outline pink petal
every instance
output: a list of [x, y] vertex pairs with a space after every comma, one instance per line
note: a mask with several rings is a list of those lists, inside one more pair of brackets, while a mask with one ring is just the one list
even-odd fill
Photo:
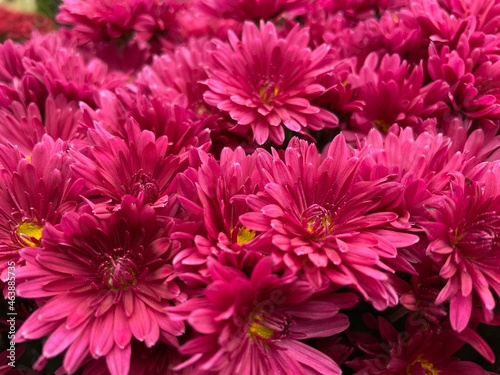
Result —
[[131, 350], [131, 346], [129, 343], [123, 350], [116, 345], [113, 347], [106, 357], [106, 362], [109, 370], [112, 375], [121, 375], [128, 374], [130, 368]]

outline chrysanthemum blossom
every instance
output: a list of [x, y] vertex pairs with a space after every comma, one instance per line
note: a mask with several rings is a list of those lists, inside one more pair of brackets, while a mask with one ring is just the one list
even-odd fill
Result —
[[117, 136], [113, 136], [96, 123], [96, 129], [89, 130], [90, 150], [70, 152], [76, 162], [72, 167], [77, 176], [85, 178], [88, 188], [98, 193], [103, 197], [112, 200], [102, 205], [98, 203], [93, 212], [108, 213], [117, 208], [124, 196], [131, 195], [141, 199], [144, 204], [149, 204], [159, 208], [165, 207], [169, 204], [168, 193], [168, 188], [174, 176], [179, 170], [179, 156], [169, 154], [169, 140], [165, 135], [157, 138], [149, 131], [141, 131], [137, 122], [128, 122], [128, 142]]
[[114, 375], [125, 375], [129, 373], [132, 337], [151, 347], [161, 338], [172, 345], [177, 346], [176, 337], [183, 333], [183, 323], [171, 320], [163, 310], [179, 297], [180, 291], [170, 261], [174, 254], [168, 237], [172, 226], [158, 220], [152, 207], [139, 205], [134, 197], [128, 196], [122, 204], [121, 210], [105, 220], [101, 220], [90, 214], [67, 213], [58, 226], [46, 225], [42, 248], [25, 248], [21, 254], [26, 260], [26, 265], [17, 270], [17, 291], [20, 297], [44, 299], [42, 306], [32, 313], [15, 335], [18, 342], [46, 337], [40, 362], [64, 352], [63, 369], [71, 375], [90, 358], [105, 357], [109, 371]]
[[202, 222], [202, 229], [196, 233], [176, 233], [175, 235], [193, 240], [193, 247], [182, 249], [175, 258], [176, 271], [196, 267], [199, 273], [207, 273], [200, 269], [205, 268], [207, 260], [210, 256], [218, 257], [221, 252], [235, 253], [244, 253], [248, 245], [257, 237], [258, 233], [243, 226], [239, 221], [239, 217], [249, 210], [245, 201], [232, 199], [237, 195], [242, 196], [257, 192], [260, 181], [260, 175], [256, 168], [256, 154], [246, 156], [243, 148], [230, 149], [225, 147], [220, 156], [220, 160], [216, 161], [214, 157], [203, 152], [199, 152], [198, 156], [200, 164], [196, 169], [192, 168], [177, 177], [177, 198], [187, 215], [187, 219]]
[[500, 9], [500, 7], [496, 0], [487, 0], [479, 2], [468, 0], [465, 1], [445, 0], [440, 2], [440, 4], [446, 11], [460, 19], [466, 19], [469, 17], [476, 17], [476, 30], [485, 34], [496, 34], [500, 28], [498, 16]]
[[366, 134], [373, 126], [385, 132], [395, 123], [404, 127], [410, 126], [419, 133], [423, 131], [426, 118], [442, 115], [448, 108], [443, 100], [446, 98], [448, 86], [444, 81], [438, 79], [428, 85], [424, 85], [424, 72], [422, 64], [412, 67], [397, 55], [384, 55], [380, 60], [375, 53], [371, 53], [367, 57], [358, 74], [349, 76], [348, 81], [358, 93], [358, 98], [365, 103], [362, 109], [354, 113], [350, 121], [350, 125]]
[[311, 2], [311, 0], [239, 0], [235, 1], [219, 0], [200, 0], [200, 7], [201, 10], [213, 16], [220, 18], [230, 18], [242, 21], [249, 21], [270, 20], [286, 14], [296, 16], [306, 13], [307, 7]]
[[46, 97], [41, 107], [32, 102], [26, 105], [22, 99], [18, 101], [12, 101], [6, 106], [0, 108], [0, 123], [6, 125], [0, 127], [0, 142], [3, 144], [15, 144], [23, 154], [30, 155], [37, 143], [41, 141], [46, 134], [54, 139], [61, 139], [65, 141], [74, 148], [79, 148], [83, 145], [86, 131], [78, 124], [83, 114], [76, 101], [68, 101], [62, 94], [55, 97], [51, 95]]
[[135, 142], [135, 132], [128, 129], [131, 127], [152, 132], [156, 138], [164, 136], [168, 137], [169, 143], [168, 154], [179, 155], [182, 160], [186, 159], [189, 150], [195, 148], [206, 150], [210, 149], [210, 132], [207, 125], [211, 122], [210, 118], [200, 118], [192, 111], [180, 105], [173, 105], [160, 96], [148, 96], [140, 90], [136, 93], [118, 89], [116, 93], [106, 90], [101, 90], [96, 99], [99, 108], [95, 110], [84, 104], [79, 105], [84, 112], [82, 124], [92, 129], [96, 122], [109, 133], [124, 139], [126, 143]]
[[462, 153], [457, 152], [451, 139], [441, 134], [426, 132], [416, 135], [412, 128], [401, 129], [394, 124], [385, 136], [375, 128], [370, 131], [362, 143], [370, 148], [370, 153], [363, 161], [359, 172], [364, 180], [376, 180], [390, 176], [403, 184], [404, 188], [402, 209], [408, 212], [410, 222], [415, 223], [422, 219], [425, 212], [424, 203], [434, 194], [440, 194], [447, 189], [454, 173], [463, 171], [469, 163]]
[[259, 144], [263, 144], [269, 139], [276, 144], [282, 144], [285, 138], [284, 128], [297, 132], [307, 129], [317, 130], [327, 127], [337, 127], [338, 119], [333, 113], [312, 105], [310, 101], [324, 92], [325, 88], [317, 83], [319, 78], [333, 69], [334, 59], [326, 45], [322, 45], [313, 50], [308, 48], [309, 37], [307, 29], [302, 29], [297, 26], [284, 38], [278, 37], [275, 26], [271, 23], [260, 22], [260, 28], [248, 21], [243, 27], [241, 40], [232, 32], [228, 32], [229, 44], [215, 39], [210, 53], [211, 61], [208, 67], [209, 78], [206, 82], [209, 89], [204, 95], [206, 103], [228, 113], [235, 122], [232, 131], [243, 133], [251, 129], [255, 141]]
[[480, 182], [474, 181], [457, 174], [457, 180], [451, 184], [449, 193], [442, 197], [436, 197], [434, 204], [429, 204], [430, 221], [422, 224], [431, 242], [427, 249], [427, 253], [440, 268], [440, 276], [447, 281], [435, 300], [436, 306], [449, 301], [451, 327], [458, 332], [463, 331], [470, 323], [473, 306], [477, 305], [482, 307], [485, 321], [492, 321], [496, 300], [492, 292], [500, 296], [500, 266], [498, 262], [500, 251], [499, 233], [500, 229], [500, 205], [499, 176], [500, 166], [493, 162], [486, 171], [484, 177]]
[[461, 361], [453, 356], [466, 342], [458, 338], [455, 333], [448, 328], [442, 327], [438, 330], [431, 329], [424, 320], [411, 314], [406, 320], [405, 331], [400, 332], [386, 320], [379, 316], [378, 321], [372, 316], [365, 316], [364, 320], [371, 329], [376, 329], [379, 337], [375, 337], [367, 332], [353, 332], [349, 334], [351, 340], [357, 348], [365, 353], [347, 362], [348, 366], [355, 370], [355, 375], [376, 375], [380, 374], [393, 375], [449, 375], [466, 374], [489, 375], [489, 373], [473, 362]]
[[275, 152], [273, 156], [264, 151], [259, 154], [257, 168], [261, 170], [265, 188], [256, 194], [248, 196], [246, 200], [252, 211], [241, 216], [240, 221], [246, 227], [261, 234], [260, 240], [252, 243], [256, 251], [270, 252], [277, 267], [291, 270], [294, 274], [302, 271], [313, 286], [320, 287], [329, 281], [336, 286], [351, 286], [358, 291], [379, 310], [397, 304], [398, 300], [391, 274], [397, 269], [412, 273], [412, 267], [398, 255], [397, 248], [409, 246], [417, 242], [419, 237], [404, 232], [406, 224], [398, 222], [399, 215], [390, 208], [394, 206], [394, 197], [401, 198], [402, 188], [398, 182], [391, 182], [384, 178], [374, 181], [360, 182], [357, 174], [360, 162], [366, 155], [366, 149], [357, 154], [347, 145], [344, 137], [340, 135], [334, 139], [324, 156], [320, 155], [315, 146], [293, 138], [281, 159]]
[[50, 136], [44, 136], [41, 142], [35, 146], [32, 153], [24, 156], [17, 147], [0, 144], [0, 272], [2, 281], [7, 279], [7, 264], [12, 261], [21, 264], [20, 249], [27, 247], [36, 247], [40, 245], [46, 223], [57, 224], [64, 213], [75, 210], [78, 204], [82, 201], [80, 197], [84, 189], [84, 181], [75, 177], [70, 168], [73, 161], [66, 151], [68, 145], [60, 140], [54, 141]]
[[272, 260], [267, 256], [257, 263], [249, 276], [239, 269], [222, 265], [214, 260], [209, 266], [212, 283], [205, 289], [203, 297], [191, 299], [184, 303], [168, 309], [176, 318], [188, 322], [198, 334], [180, 347], [180, 352], [190, 358], [177, 368], [192, 365], [193, 373], [202, 374], [217, 373], [221, 375], [265, 374], [295, 374], [299, 375], [312, 374], [340, 374], [341, 370], [332, 359], [301, 341], [310, 338], [332, 336], [346, 329], [349, 324], [347, 316], [338, 312], [342, 308], [352, 307], [357, 301], [355, 294], [327, 294], [322, 297], [316, 297], [307, 282], [301, 281], [292, 276], [279, 276], [272, 272]]
[[202, 115], [208, 111], [203, 99], [203, 94], [206, 90], [206, 86], [200, 83], [208, 78], [204, 66], [208, 59], [208, 52], [206, 47], [207, 41], [204, 39], [192, 39], [185, 45], [180, 46], [170, 53], [167, 53], [160, 56], [155, 56], [151, 64], [147, 66], [137, 75], [136, 84], [154, 97], [159, 97], [174, 104], [181, 105], [192, 110], [196, 113]]
[[486, 38], [482, 35], [470, 35], [463, 33], [458, 40], [458, 44], [455, 48], [446, 45], [439, 49], [436, 45], [430, 44], [429, 49], [428, 69], [430, 77], [434, 80], [444, 79], [450, 86], [449, 91], [450, 107], [456, 112], [474, 120], [480, 126], [491, 131], [492, 135], [499, 129], [498, 122], [500, 115], [500, 85], [498, 84], [500, 75], [500, 62], [496, 55], [488, 52], [495, 49], [497, 44], [496, 38]]
[[139, 40], [147, 41], [154, 35], [166, 35], [170, 32], [169, 38], [177, 31], [177, 24], [174, 13], [181, 7], [179, 2], [169, 0], [163, 1], [128, 0], [117, 2], [113, 0], [108, 0], [92, 3], [80, 0], [63, 0], [56, 18], [62, 25], [68, 25], [73, 27], [72, 31], [82, 45], [91, 41], [103, 41], [111, 39], [126, 39], [135, 33]]

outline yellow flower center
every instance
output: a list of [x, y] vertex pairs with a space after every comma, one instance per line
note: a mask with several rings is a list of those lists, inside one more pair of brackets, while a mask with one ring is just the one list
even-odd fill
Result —
[[389, 125], [385, 120], [380, 119], [376, 119], [375, 121], [374, 119], [374, 124], [376, 127], [378, 129], [383, 132], [387, 132], [390, 127], [390, 123]]
[[274, 332], [273, 330], [259, 323], [263, 321], [262, 317], [259, 315], [254, 315], [250, 324], [248, 328], [248, 334], [254, 339], [256, 335], [260, 338], [269, 339], [273, 336]]
[[262, 86], [261, 86], [259, 90], [259, 96], [261, 99], [265, 104], [269, 104], [273, 98], [279, 94], [280, 90], [278, 86], [274, 86], [270, 84], [266, 84]]
[[239, 229], [238, 234], [236, 239], [237, 243], [237, 244], [242, 245], [247, 243], [255, 238], [256, 234], [256, 232], [245, 227], [243, 227]]
[[27, 246], [34, 247], [38, 245], [41, 238], [42, 237], [43, 227], [38, 224], [26, 221], [19, 225], [16, 232]]
[[412, 366], [416, 364], [419, 364], [422, 369], [425, 370], [425, 375], [439, 375], [439, 370], [436, 369], [431, 362], [421, 358], [421, 356], [419, 356], [412, 364], [407, 367], [407, 375], [412, 375]]

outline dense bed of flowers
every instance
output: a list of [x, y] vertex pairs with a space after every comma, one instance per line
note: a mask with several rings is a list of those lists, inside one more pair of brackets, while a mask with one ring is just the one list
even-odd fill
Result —
[[[34, 34], [22, 42], [8, 39], [0, 45], [0, 287], [3, 295], [0, 305], [0, 374], [31, 374], [340, 375], [482, 375], [500, 373], [500, 18], [500, 0], [133, 0], [113, 1], [63, 0], [56, 16], [59, 30]], [[10, 334], [7, 311], [16, 311], [15, 338]], [[9, 359], [8, 345], [15, 345], [17, 358]], [[15, 276], [15, 298], [8, 285]]]

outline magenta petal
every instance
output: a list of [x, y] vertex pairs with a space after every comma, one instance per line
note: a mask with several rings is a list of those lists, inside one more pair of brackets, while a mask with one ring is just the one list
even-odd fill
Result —
[[288, 350], [287, 355], [293, 358], [297, 361], [315, 370], [320, 374], [342, 375], [339, 367], [331, 358], [307, 345], [298, 341], [292, 340], [285, 340], [278, 343], [278, 346]]
[[293, 338], [299, 339], [303, 339], [317, 337], [326, 337], [334, 335], [344, 331], [349, 327], [349, 320], [347, 316], [343, 314], [337, 314], [334, 318], [319, 320], [309, 320], [298, 325], [293, 329]]
[[69, 345], [73, 343], [78, 336], [86, 329], [87, 325], [83, 324], [75, 329], [68, 329], [63, 323], [51, 335], [45, 343], [43, 347], [43, 355], [48, 358], [53, 357], [62, 353]]
[[488, 344], [477, 332], [472, 329], [467, 327], [461, 332], [457, 335], [460, 339], [464, 341], [470, 345], [482, 355], [485, 359], [491, 363], [495, 363], [495, 354], [491, 348]]
[[472, 295], [463, 296], [458, 292], [450, 301], [450, 322], [453, 329], [458, 332], [462, 332], [467, 326], [469, 322], [471, 316], [472, 308]]
[[115, 312], [111, 311], [102, 316], [94, 319], [91, 331], [90, 345], [89, 349], [92, 356], [96, 358], [107, 355], [108, 353], [114, 345], [114, 337], [113, 333], [114, 325], [113, 317]]
[[129, 320], [131, 330], [133, 334], [138, 340], [143, 341], [148, 334], [151, 328], [148, 314], [145, 305], [138, 297], [134, 297], [134, 308], [133, 313]]
[[109, 370], [112, 375], [121, 375], [129, 373], [131, 354], [131, 347], [129, 343], [124, 349], [120, 349], [117, 345], [113, 346], [113, 347], [106, 357], [106, 362]]
[[132, 333], [130, 328], [129, 323], [122, 306], [118, 304], [114, 310], [114, 326], [113, 330], [114, 340], [117, 346], [122, 349], [129, 344], [132, 337]]
[[90, 332], [86, 332], [77, 338], [69, 348], [64, 357], [63, 365], [65, 370], [72, 375], [89, 357], [87, 356], [89, 355], [88, 350], [90, 339]]

